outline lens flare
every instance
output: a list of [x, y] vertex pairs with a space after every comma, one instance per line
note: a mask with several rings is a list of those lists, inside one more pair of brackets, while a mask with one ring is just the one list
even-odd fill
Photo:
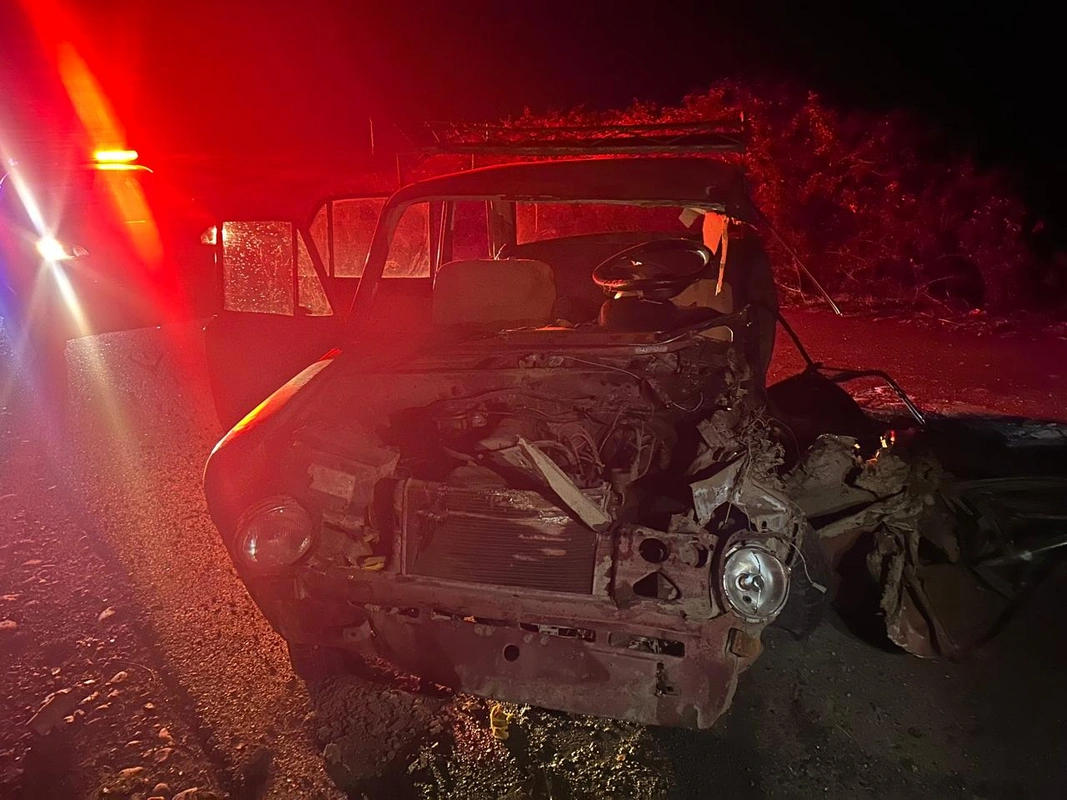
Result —
[[[116, 115], [110, 101], [93, 72], [74, 46], [68, 41], [58, 41], [56, 45], [56, 63], [59, 76], [74, 109], [91, 140], [99, 145], [94, 152], [96, 169], [120, 172], [136, 169], [137, 152], [123, 147], [125, 132]], [[163, 251], [160, 234], [142, 187], [136, 181], [115, 181], [107, 186], [112, 207], [123, 220], [145, 220], [131, 235], [131, 243], [141, 262], [152, 270], [161, 267]]]
[[46, 260], [55, 262], [74, 259], [86, 256], [88, 252], [84, 248], [76, 245], [69, 246], [50, 236], [45, 236], [38, 240], [36, 248], [40, 255]]

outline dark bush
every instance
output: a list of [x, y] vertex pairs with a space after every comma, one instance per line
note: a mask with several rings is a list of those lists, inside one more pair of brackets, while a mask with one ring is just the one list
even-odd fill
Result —
[[[815, 94], [786, 84], [743, 84], [729, 80], [686, 98], [681, 107], [660, 107], [639, 103], [622, 112], [594, 113], [581, 110], [547, 115], [527, 114], [513, 122], [519, 126], [699, 120], [744, 112], [749, 132], [749, 146], [743, 160], [757, 202], [778, 233], [830, 292], [853, 303], [948, 307], [957, 310], [976, 308], [1003, 311], [1048, 303], [1050, 289], [1062, 293], [1064, 281], [1052, 259], [1036, 259], [1031, 246], [1027, 211], [1007, 171], [977, 169], [971, 156], [950, 150], [937, 130], [902, 112], [882, 113], [834, 108]], [[768, 241], [787, 300], [813, 297], [812, 288], [784, 248], [771, 237]]]

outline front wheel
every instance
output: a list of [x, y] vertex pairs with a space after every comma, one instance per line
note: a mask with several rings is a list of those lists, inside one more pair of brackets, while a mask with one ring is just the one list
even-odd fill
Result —
[[805, 526], [799, 548], [795, 550], [791, 566], [790, 593], [784, 608], [771, 625], [787, 630], [798, 639], [806, 638], [817, 628], [822, 619], [830, 600], [832, 575], [830, 564], [818, 535], [810, 526]]

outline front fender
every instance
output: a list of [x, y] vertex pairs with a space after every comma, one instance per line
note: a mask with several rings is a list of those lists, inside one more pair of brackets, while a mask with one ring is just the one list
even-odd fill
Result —
[[309, 366], [270, 395], [243, 418], [215, 445], [208, 459], [204, 474], [204, 491], [211, 517], [228, 545], [238, 519], [246, 508], [264, 497], [281, 492], [281, 474], [277, 467], [276, 453], [311, 396], [315, 395], [325, 372], [334, 364], [336, 350]]

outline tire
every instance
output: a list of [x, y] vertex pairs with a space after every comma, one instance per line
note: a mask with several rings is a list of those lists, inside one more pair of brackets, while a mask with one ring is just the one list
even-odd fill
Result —
[[818, 626], [823, 619], [831, 597], [831, 582], [833, 576], [828, 559], [815, 531], [806, 525], [799, 550], [792, 563], [790, 591], [785, 607], [771, 625], [788, 631], [797, 639], [807, 638]]

